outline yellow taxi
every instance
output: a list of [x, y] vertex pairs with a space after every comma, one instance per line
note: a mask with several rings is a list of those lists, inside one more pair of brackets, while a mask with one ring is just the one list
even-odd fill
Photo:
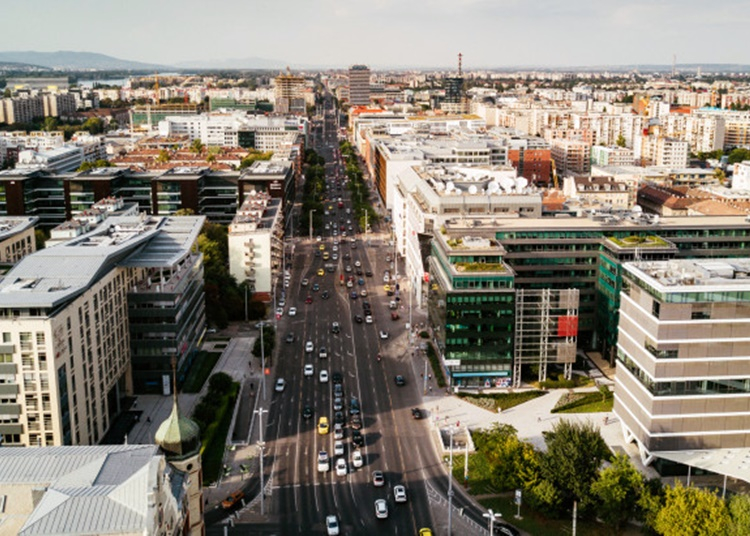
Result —
[[319, 250], [322, 251], [326, 250], [325, 249], [325, 245], [324, 244], [320, 244], [319, 246]]
[[329, 423], [327, 417], [323, 416], [319, 418], [318, 427], [318, 433], [321, 435], [325, 435], [329, 433]]
[[419, 531], [419, 536], [432, 536], [433, 534], [433, 532], [428, 528], [421, 528]]
[[389, 292], [391, 289], [390, 285], [386, 284], [384, 286], [384, 290], [387, 292]]
[[321, 268], [317, 271], [317, 275], [321, 277], [325, 275], [325, 272], [323, 268]]

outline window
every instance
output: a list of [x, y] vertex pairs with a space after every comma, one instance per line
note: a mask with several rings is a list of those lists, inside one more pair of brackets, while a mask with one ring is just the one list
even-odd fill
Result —
[[654, 301], [652, 303], [652, 314], [655, 318], [659, 318], [660, 316], [660, 302]]

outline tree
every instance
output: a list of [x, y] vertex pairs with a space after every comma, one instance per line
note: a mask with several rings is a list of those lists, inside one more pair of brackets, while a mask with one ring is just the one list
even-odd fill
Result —
[[35, 229], [35, 242], [36, 250], [44, 249], [47, 237], [44, 231], [40, 229]]
[[746, 160], [750, 160], [750, 149], [742, 148], [736, 148], [730, 152], [728, 158], [728, 163], [733, 164], [745, 161]]
[[562, 420], [558, 422], [551, 431], [545, 433], [546, 452], [541, 456], [540, 469], [542, 479], [549, 481], [559, 493], [564, 506], [571, 507], [574, 500], [580, 502], [589, 497], [592, 483], [597, 479], [602, 461], [610, 457], [610, 453], [597, 428], [591, 423], [576, 423]]
[[729, 536], [745, 536], [750, 534], [750, 496], [744, 495], [733, 495], [728, 503], [728, 507], [731, 519], [730, 526], [728, 533]]
[[621, 133], [616, 140], [616, 145], [619, 147], [626, 147], [626, 140], [625, 138]]
[[3, 98], [10, 98], [12, 97], [12, 93], [10, 88], [5, 88], [3, 95]]
[[172, 216], [191, 216], [195, 215], [195, 211], [193, 209], [189, 208], [181, 208], [173, 213]]
[[719, 168], [715, 168], [714, 173], [714, 177], [718, 180], [720, 184], [724, 184], [726, 180], [726, 175], [723, 169]]
[[227, 392], [231, 387], [233, 382], [232, 378], [228, 374], [221, 372], [214, 374], [210, 376], [209, 381], [209, 390], [223, 394]]
[[253, 348], [252, 353], [254, 356], [259, 358], [263, 355], [266, 359], [266, 363], [269, 364], [275, 344], [275, 331], [272, 325], [266, 324], [263, 329], [263, 353], [261, 353], [261, 339], [257, 337]]
[[490, 481], [497, 490], [505, 490], [516, 489], [522, 485], [519, 469], [524, 463], [526, 449], [532, 448], [530, 444], [520, 441], [517, 436], [517, 431], [512, 425], [496, 423], [492, 428], [479, 431], [473, 435], [473, 440], [478, 451], [482, 452], [490, 468]]
[[195, 154], [199, 154], [203, 151], [204, 146], [201, 140], [199, 139], [195, 139], [191, 144], [191, 151], [195, 153]]
[[166, 149], [161, 149], [159, 152], [158, 156], [156, 158], [156, 162], [161, 163], [165, 163], [169, 162], [171, 158], [169, 153]]
[[101, 118], [95, 117], [91, 117], [84, 122], [82, 126], [82, 130], [87, 130], [90, 134], [95, 135], [103, 133], [105, 130], [105, 126], [104, 122]]
[[715, 492], [692, 487], [685, 487], [679, 482], [673, 487], [667, 486], [665, 490], [665, 500], [664, 505], [658, 513], [654, 527], [656, 531], [664, 536], [683, 536], [687, 534], [699, 536], [722, 536], [727, 534], [730, 526], [729, 512], [725, 503]]
[[638, 502], [644, 487], [643, 478], [631, 463], [626, 455], [618, 455], [611, 466], [601, 471], [598, 479], [591, 485], [591, 493], [596, 503], [596, 511], [598, 516], [618, 533], [625, 523], [636, 516], [638, 508]]
[[240, 165], [240, 169], [244, 169], [252, 165], [255, 161], [262, 160], [270, 160], [273, 155], [273, 151], [263, 152], [258, 151], [254, 149], [250, 149], [249, 154], [241, 161]]
[[99, 159], [93, 162], [86, 161], [82, 163], [77, 170], [78, 172], [88, 171], [92, 169], [98, 168], [109, 167], [113, 167], [114, 164], [107, 160], [103, 159]]

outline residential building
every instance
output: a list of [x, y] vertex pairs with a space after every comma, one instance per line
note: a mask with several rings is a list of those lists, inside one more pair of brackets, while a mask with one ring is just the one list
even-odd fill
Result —
[[364, 65], [353, 65], [348, 69], [349, 87], [349, 101], [352, 106], [367, 106], [370, 102], [370, 69]]
[[250, 191], [229, 227], [228, 235], [229, 263], [230, 274], [239, 282], [247, 281], [254, 292], [270, 294], [281, 273], [283, 261], [283, 247], [284, 219], [280, 201], [263, 192]]
[[16, 168], [21, 170], [28, 169], [34, 170], [39, 169], [52, 172], [66, 172], [73, 171], [79, 168], [83, 162], [84, 151], [81, 147], [70, 145], [44, 151], [26, 150], [19, 151], [19, 158]]
[[67, 117], [75, 114], [77, 108], [76, 103], [76, 99], [74, 95], [67, 93], [46, 93], [42, 95], [43, 113], [45, 117]]
[[36, 248], [35, 226], [39, 218], [31, 217], [6, 217], [0, 217], [0, 266], [7, 267], [14, 265], [26, 256], [35, 252]]
[[581, 141], [562, 139], [552, 141], [550, 150], [552, 159], [555, 161], [557, 171], [559, 175], [570, 174], [589, 174], [591, 169], [591, 145]]
[[[713, 451], [731, 452], [744, 458], [750, 444], [747, 409], [750, 399], [747, 377], [750, 370], [750, 298], [750, 258], [690, 259], [625, 263], [621, 297], [614, 410], [627, 440], [637, 442], [644, 464], [660, 458], [705, 468]], [[742, 465], [728, 458], [725, 463], [713, 465], [715, 472], [730, 474]]]
[[181, 382], [195, 354], [197, 343], [204, 330], [202, 260], [195, 243], [205, 219], [201, 217], [158, 218], [151, 216], [113, 217], [93, 231], [69, 242], [39, 251], [22, 259], [0, 282], [0, 332], [2, 336], [2, 380], [9, 395], [0, 404], [0, 411], [4, 416], [0, 429], [4, 446], [94, 445], [100, 441], [122, 409], [121, 400], [135, 392], [165, 392], [169, 393], [170, 359], [177, 357], [177, 376]]
[[632, 196], [627, 184], [615, 181], [610, 177], [575, 176], [577, 177], [564, 177], [562, 192], [564, 196], [579, 200], [586, 206], [615, 209], [616, 210], [624, 210], [632, 208]]
[[44, 110], [42, 98], [34, 96], [23, 96], [25, 97], [4, 98], [0, 100], [0, 123], [13, 124], [27, 124], [33, 122], [33, 120], [44, 116]]
[[609, 147], [597, 145], [591, 147], [591, 166], [630, 166], [634, 165], [634, 157], [633, 150], [623, 147], [613, 146]]
[[673, 168], [687, 168], [689, 160], [689, 144], [687, 141], [656, 135], [640, 135], [635, 137], [633, 148], [636, 161], [645, 166], [655, 166]]
[[285, 74], [279, 74], [274, 80], [275, 84], [274, 91], [275, 99], [274, 110], [276, 113], [289, 114], [306, 114], [305, 98], [303, 93], [305, 86], [305, 79], [301, 76], [292, 75], [290, 71]]

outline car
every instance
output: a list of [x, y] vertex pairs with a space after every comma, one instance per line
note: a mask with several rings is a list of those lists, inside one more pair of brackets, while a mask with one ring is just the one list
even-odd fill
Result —
[[321, 252], [319, 250], [315, 250], [315, 257], [321, 257]]
[[341, 384], [342, 383], [334, 383], [334, 397], [343, 397], [343, 388]]
[[375, 506], [375, 514], [378, 519], [388, 519], [388, 509], [386, 501], [383, 499], [377, 499], [374, 504]]
[[385, 340], [389, 338], [389, 334], [387, 331], [381, 330], [379, 333], [380, 339], [381, 339]]
[[305, 364], [303, 369], [303, 373], [305, 377], [310, 377], [314, 375], [314, 365], [312, 364]]
[[394, 295], [394, 291], [391, 287], [391, 290], [386, 291], [387, 296], [392, 296]]
[[334, 240], [334, 245], [332, 249], [333, 252], [337, 252], [338, 250], [337, 242], [338, 241]]
[[320, 383], [328, 383], [329, 379], [328, 371], [324, 369], [319, 372], [319, 379]]
[[346, 284], [347, 288], [351, 289], [352, 287], [353, 289], [353, 281], [349, 280], [348, 280]]
[[242, 490], [237, 490], [239, 491], [232, 492], [227, 498], [223, 500], [221, 504], [223, 509], [227, 510], [231, 509], [240, 504], [245, 495]]
[[334, 423], [339, 423], [343, 425], [345, 422], [345, 417], [343, 412], [342, 411], [338, 411], [334, 413]]
[[285, 340], [286, 343], [293, 343], [295, 340], [295, 336], [293, 332], [289, 332], [286, 337]]
[[312, 290], [314, 292], [318, 292], [320, 289], [320, 285], [316, 283], [314, 285], [313, 283]]
[[283, 392], [285, 388], [286, 384], [285, 380], [282, 378], [278, 378], [275, 384], [275, 391], [278, 392]]
[[360, 430], [362, 427], [362, 419], [361, 414], [356, 414], [351, 416], [350, 420], [350, 424], [353, 430]]
[[319, 359], [326, 359], [328, 356], [327, 351], [325, 347], [321, 347], [319, 350]]
[[433, 536], [433, 533], [431, 529], [429, 528], [420, 528], [419, 531], [418, 536]]
[[317, 237], [316, 235], [316, 241], [319, 242], [323, 239], [322, 238], [319, 234]]
[[357, 323], [362, 323], [363, 321], [363, 317], [360, 315], [354, 315], [354, 321]]
[[292, 317], [297, 315], [297, 311], [296, 307], [290, 307], [289, 311], [288, 312], [288, 316]]
[[350, 401], [349, 407], [349, 411], [350, 415], [356, 415], [360, 413], [361, 411], [360, 404], [359, 400], [355, 397], [352, 397]]
[[343, 375], [339, 372], [333, 372], [332, 376], [332, 380], [334, 384], [341, 384], [343, 380]]
[[346, 260], [350, 260], [351, 256], [349, 253], [345, 253], [343, 256], [344, 259]]
[[337, 261], [339, 257], [337, 253], [333, 253], [331, 256], [331, 260], [336, 261]]
[[306, 305], [307, 304], [311, 304], [313, 300], [311, 295], [308, 295], [305, 300]]
[[360, 286], [364, 286], [365, 282], [363, 278], [359, 278], [358, 281], [358, 285]]
[[351, 273], [352, 271], [352, 269], [350, 265], [346, 265], [345, 268], [345, 272], [347, 273]]
[[508, 524], [495, 522], [493, 531], [495, 535], [508, 536], [520, 536], [521, 533], [514, 527]]
[[306, 404], [303, 408], [302, 413], [302, 417], [307, 420], [308, 419], [312, 418], [313, 414], [313, 410], [311, 406]]
[[344, 435], [344, 430], [343, 425], [339, 424], [334, 424], [334, 438], [337, 439], [343, 439]]
[[317, 274], [318, 276], [323, 277], [325, 274], [325, 270], [323, 268], [319, 268], [321, 269], [318, 269]]
[[318, 425], [318, 434], [323, 435], [325, 435], [329, 433], [329, 422], [327, 418], [328, 417], [322, 416], [319, 418]]
[[385, 274], [383, 277], [383, 283], [388, 284], [390, 280], [390, 278], [388, 274]]
[[312, 341], [307, 341], [305, 345], [305, 351], [308, 353], [312, 353], [314, 350], [314, 345]]
[[326, 290], [327, 291], [323, 291], [321, 295], [321, 298], [325, 300], [329, 299], [330, 295], [328, 291]]
[[336, 472], [337, 476], [346, 476], [348, 472], [348, 468], [346, 460], [343, 458], [338, 458], [335, 465], [336, 469]]
[[352, 291], [350, 295], [350, 297], [352, 300], [356, 300], [358, 297], [358, 295], [356, 291]]
[[373, 276], [373, 272], [371, 270], [367, 270], [366, 269], [365, 274], [367, 277], [371, 277]]
[[302, 287], [307, 287], [309, 285], [309, 281], [306, 277], [305, 279], [302, 279], [301, 284]]
[[422, 416], [422, 411], [418, 408], [412, 408], [411, 413], [413, 418], [416, 420], [422, 419], [423, 415]]
[[368, 293], [366, 289], [362, 289], [360, 292], [360, 296], [363, 297], [367, 297]]
[[356, 260], [354, 264], [355, 266], [356, 267], [361, 267], [362, 265], [360, 261], [358, 259], [357, 262]]
[[406, 384], [405, 378], [401, 375], [396, 375], [394, 379], [396, 386], [405, 386]]
[[345, 449], [344, 444], [342, 440], [336, 440], [334, 444], [334, 455], [339, 456], [343, 456], [345, 452]]
[[395, 321], [399, 319], [400, 317], [397, 311], [392, 311], [390, 317], [391, 315], [391, 320]]
[[352, 238], [351, 247], [351, 249], [357, 249], [356, 239]]
[[321, 251], [325, 250], [325, 244], [322, 244], [322, 242], [319, 246], [319, 250]]
[[285, 279], [283, 284], [284, 288], [289, 288], [290, 284], [290, 280], [286, 279]]
[[371, 306], [370, 302], [365, 300], [365, 301], [362, 302], [363, 309], [368, 310], [372, 307]]
[[285, 307], [286, 303], [284, 298], [281, 298], [278, 302], [278, 304], [277, 305], [282, 308]]
[[331, 326], [331, 332], [332, 334], [336, 334], [340, 333], [340, 326], [339, 322], [333, 322]]
[[394, 495], [394, 499], [396, 503], [402, 503], [407, 502], [407, 497], [406, 490], [405, 486], [401, 485], [396, 485], [393, 489]]
[[385, 259], [387, 263], [390, 263], [391, 261], [392, 260], [390, 255], [386, 255], [386, 258]]
[[367, 324], [371, 324], [373, 323], [373, 319], [371, 315], [369, 315], [369, 314], [365, 316], [365, 321]]
[[330, 468], [330, 462], [329, 457], [326, 451], [320, 451], [317, 458], [317, 468], [318, 472], [327, 472]]
[[363, 457], [361, 451], [357, 449], [355, 449], [352, 454], [352, 465], [356, 468], [361, 468], [363, 465]]
[[386, 292], [386, 293], [391, 291], [391, 288], [389, 284], [385, 284], [384, 287], [383, 287]]
[[280, 307], [278, 307], [275, 312], [278, 319], [279, 318], [284, 315], [284, 309]]
[[326, 517], [326, 528], [328, 536], [337, 536], [340, 534], [339, 523], [336, 515], [330, 515]]
[[377, 470], [372, 473], [372, 477], [373, 485], [376, 487], [383, 487], [385, 484], [385, 480], [383, 472], [379, 470]]

